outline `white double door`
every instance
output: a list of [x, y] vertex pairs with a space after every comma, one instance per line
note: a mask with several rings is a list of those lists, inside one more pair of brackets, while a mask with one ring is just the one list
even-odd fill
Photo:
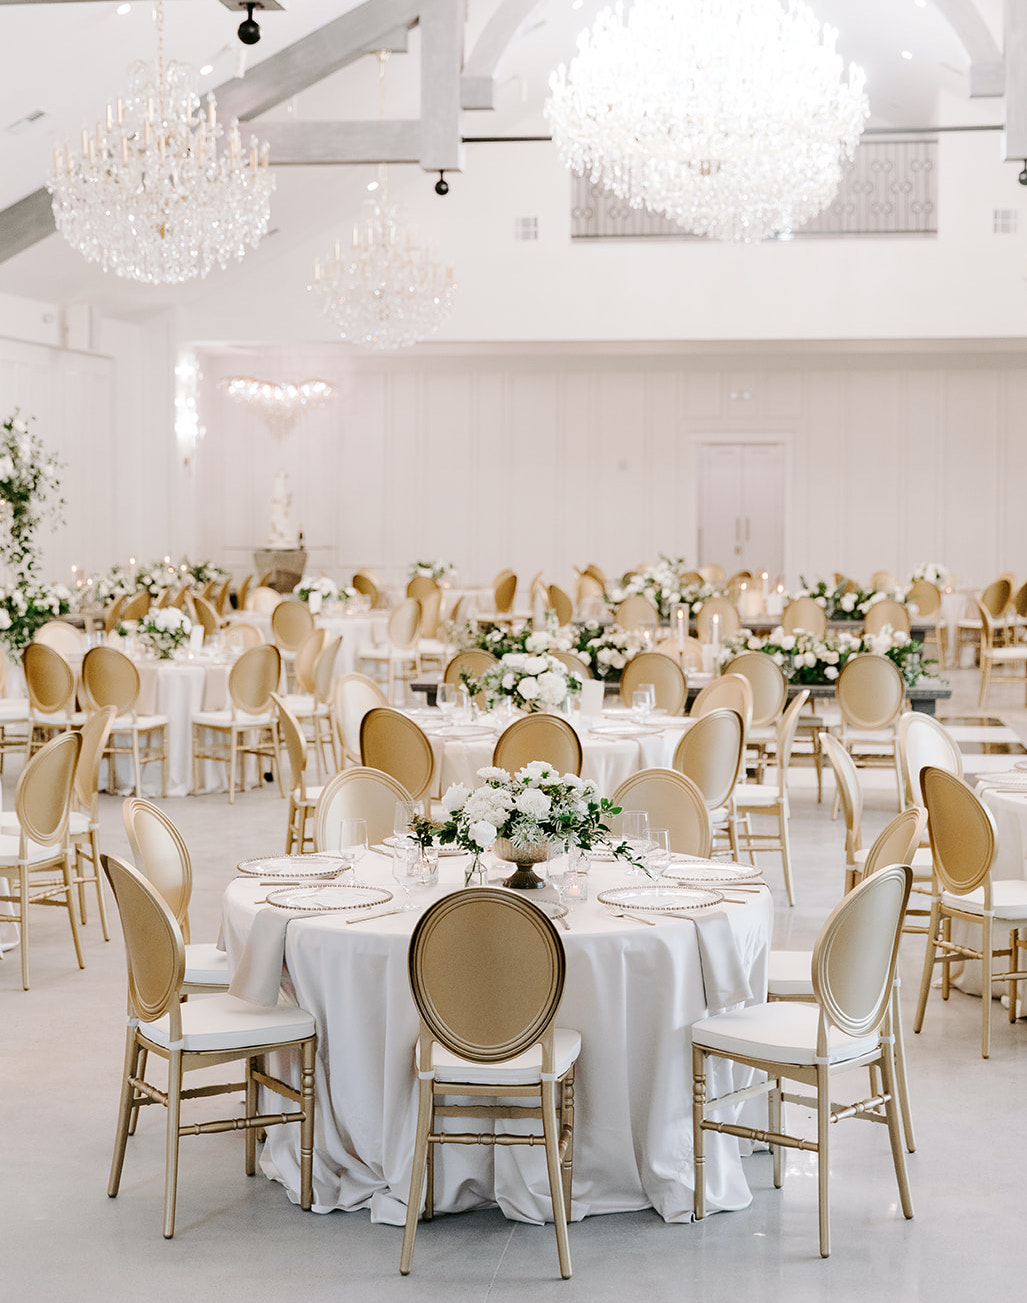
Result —
[[743, 569], [757, 575], [766, 570], [773, 581], [784, 572], [786, 444], [761, 440], [748, 442], [700, 441], [697, 449], [698, 495], [698, 565], [720, 564], [728, 575]]

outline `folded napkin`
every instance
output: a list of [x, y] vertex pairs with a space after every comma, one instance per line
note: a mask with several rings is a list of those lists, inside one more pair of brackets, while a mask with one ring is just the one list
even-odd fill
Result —
[[680, 915], [691, 919], [696, 927], [699, 955], [708, 1012], [712, 1014], [751, 1000], [752, 992], [747, 975], [740, 958], [735, 934], [725, 913], [719, 910], [709, 912]]
[[229, 994], [252, 1004], [274, 1007], [278, 1003], [285, 953], [286, 930], [289, 922], [305, 915], [268, 906], [257, 913], [242, 953], [235, 967], [229, 989]]

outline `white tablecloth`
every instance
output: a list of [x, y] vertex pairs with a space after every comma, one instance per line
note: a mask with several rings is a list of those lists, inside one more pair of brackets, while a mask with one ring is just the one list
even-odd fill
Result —
[[[661, 919], [654, 928], [611, 916], [593, 899], [572, 911], [570, 931], [560, 931], [567, 957], [567, 982], [557, 1024], [581, 1031], [582, 1050], [577, 1069], [573, 1217], [654, 1207], [667, 1221], [690, 1221], [692, 1208], [691, 1023], [707, 1014], [695, 924], [687, 919]], [[286, 989], [317, 1018], [319, 1041], [316, 1076], [317, 1118], [313, 1175], [315, 1211], [370, 1209], [373, 1222], [404, 1222], [417, 1106], [413, 1053], [418, 1024], [407, 981], [407, 949], [415, 915], [407, 912], [349, 926], [340, 914], [293, 918], [286, 929]], [[436, 1210], [450, 1213], [496, 1202], [512, 1218], [542, 1223], [550, 1210], [543, 1150], [452, 1146], [436, 1154]], [[772, 920], [771, 894], [762, 892], [744, 903], [722, 906], [756, 1001], [764, 999]], [[751, 1200], [735, 1139], [710, 1133], [707, 1148], [708, 1207], [712, 1210], [745, 1208]], [[238, 959], [268, 886], [240, 879], [230, 885], [224, 899], [223, 924], [230, 965]], [[261, 1165], [299, 1201], [298, 1130], [271, 1128]], [[748, 1074], [714, 1059], [717, 1093], [748, 1080]], [[390, 883], [386, 860], [372, 854], [359, 867], [360, 880]], [[627, 881], [620, 869], [594, 865], [590, 875], [592, 892]], [[442, 859], [444, 884], [460, 884], [465, 859]]]
[[1018, 774], [1011, 784], [1022, 783], [1022, 790], [1014, 791], [997, 790], [986, 781], [977, 786], [977, 795], [995, 818], [997, 833], [997, 849], [991, 875], [996, 879], [1014, 879], [1027, 878], [1027, 774]]
[[[360, 672], [362, 667], [359, 662], [360, 655], [364, 648], [385, 642], [388, 612], [383, 611], [369, 614], [341, 615], [322, 614], [315, 617], [315, 628], [325, 628], [328, 639], [341, 635], [343, 639], [336, 663], [336, 674]], [[267, 642], [273, 641], [271, 630], [271, 618], [269, 613], [244, 611], [236, 611], [226, 616], [230, 630], [232, 623], [243, 622], [252, 624], [260, 630]]]

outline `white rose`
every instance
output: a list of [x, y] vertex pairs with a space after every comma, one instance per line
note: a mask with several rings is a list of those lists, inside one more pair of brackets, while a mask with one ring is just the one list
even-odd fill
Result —
[[541, 655], [533, 655], [525, 658], [522, 667], [528, 675], [535, 676], [548, 669], [549, 665], [549, 658]]
[[551, 670], [547, 670], [538, 677], [537, 682], [539, 693], [542, 699], [548, 702], [555, 703], [562, 701], [567, 694], [568, 687], [567, 676]]
[[856, 602], [855, 594], [850, 592], [843, 595], [840, 604], [843, 610], [847, 612], [853, 612]]
[[530, 816], [539, 817], [549, 813], [552, 805], [550, 797], [544, 792], [536, 788], [527, 788], [517, 796], [514, 807], [519, 811]]
[[544, 652], [547, 648], [549, 644], [549, 636], [543, 632], [534, 632], [526, 639], [526, 650], [533, 653]]
[[780, 639], [780, 645], [784, 651], [792, 651], [796, 645], [796, 638], [792, 635], [786, 635]]
[[512, 672], [507, 672], [502, 678], [501, 685], [505, 690], [509, 691], [514, 688], [516, 681], [516, 675]]
[[6, 609], [0, 608], [0, 629], [6, 629], [10, 628], [12, 623], [11, 618]]
[[540, 691], [538, 682], [534, 677], [528, 676], [520, 680], [518, 687], [518, 691], [522, 698], [527, 701], [533, 701], [538, 697]]
[[481, 849], [487, 849], [497, 840], [497, 828], [492, 824], [483, 820], [472, 823], [468, 829], [471, 840]]
[[831, 664], [826, 667], [824, 672], [827, 679], [833, 681], [838, 677], [839, 672], [835, 664]]
[[470, 789], [460, 784], [452, 784], [442, 798], [442, 807], [451, 814], [462, 807], [470, 794]]

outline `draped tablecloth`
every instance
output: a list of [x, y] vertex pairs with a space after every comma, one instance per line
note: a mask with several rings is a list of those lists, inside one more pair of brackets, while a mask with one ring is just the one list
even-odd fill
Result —
[[[341, 635], [342, 640], [335, 666], [336, 674], [361, 672], [360, 655], [364, 649], [385, 642], [388, 612], [383, 611], [364, 614], [345, 615], [321, 614], [315, 617], [315, 628], [324, 628], [328, 639]], [[243, 622], [252, 624], [262, 632], [265, 641], [272, 642], [271, 617], [267, 612], [235, 611], [226, 616], [229, 634], [233, 623]]]
[[[652, 1207], [667, 1221], [691, 1220], [693, 1175], [690, 1026], [708, 1013], [695, 923], [688, 918], [662, 918], [652, 927], [609, 915], [594, 899], [597, 890], [627, 882], [623, 869], [593, 865], [590, 875], [593, 899], [572, 910], [569, 931], [560, 930], [567, 958], [566, 988], [556, 1023], [580, 1031], [583, 1047], [577, 1070], [572, 1218]], [[316, 1071], [317, 1114], [313, 1177], [315, 1211], [370, 1209], [372, 1221], [399, 1225], [405, 1217], [417, 1107], [417, 1084], [412, 1057], [419, 1024], [407, 982], [407, 951], [415, 914], [408, 911], [349, 926], [341, 914], [293, 916], [286, 927], [284, 989], [316, 1017], [319, 1041]], [[552, 1220], [543, 1148], [447, 1146], [436, 1155], [435, 1202], [439, 1212], [452, 1212], [498, 1203], [507, 1217], [533, 1222]], [[773, 911], [768, 890], [721, 908], [755, 1001], [764, 1000]], [[707, 1199], [710, 1210], [740, 1209], [751, 1201], [735, 1138], [710, 1133], [707, 1146]], [[231, 965], [237, 963], [268, 887], [239, 878], [228, 887], [223, 904], [223, 932]], [[287, 1127], [270, 1129], [261, 1164], [267, 1175], [282, 1182], [295, 1202], [299, 1197], [299, 1131]], [[716, 1094], [749, 1081], [749, 1072], [713, 1059]], [[386, 858], [370, 854], [357, 869], [361, 880], [390, 884]], [[461, 884], [466, 858], [442, 859], [443, 891]], [[438, 887], [417, 900], [437, 898]]]

